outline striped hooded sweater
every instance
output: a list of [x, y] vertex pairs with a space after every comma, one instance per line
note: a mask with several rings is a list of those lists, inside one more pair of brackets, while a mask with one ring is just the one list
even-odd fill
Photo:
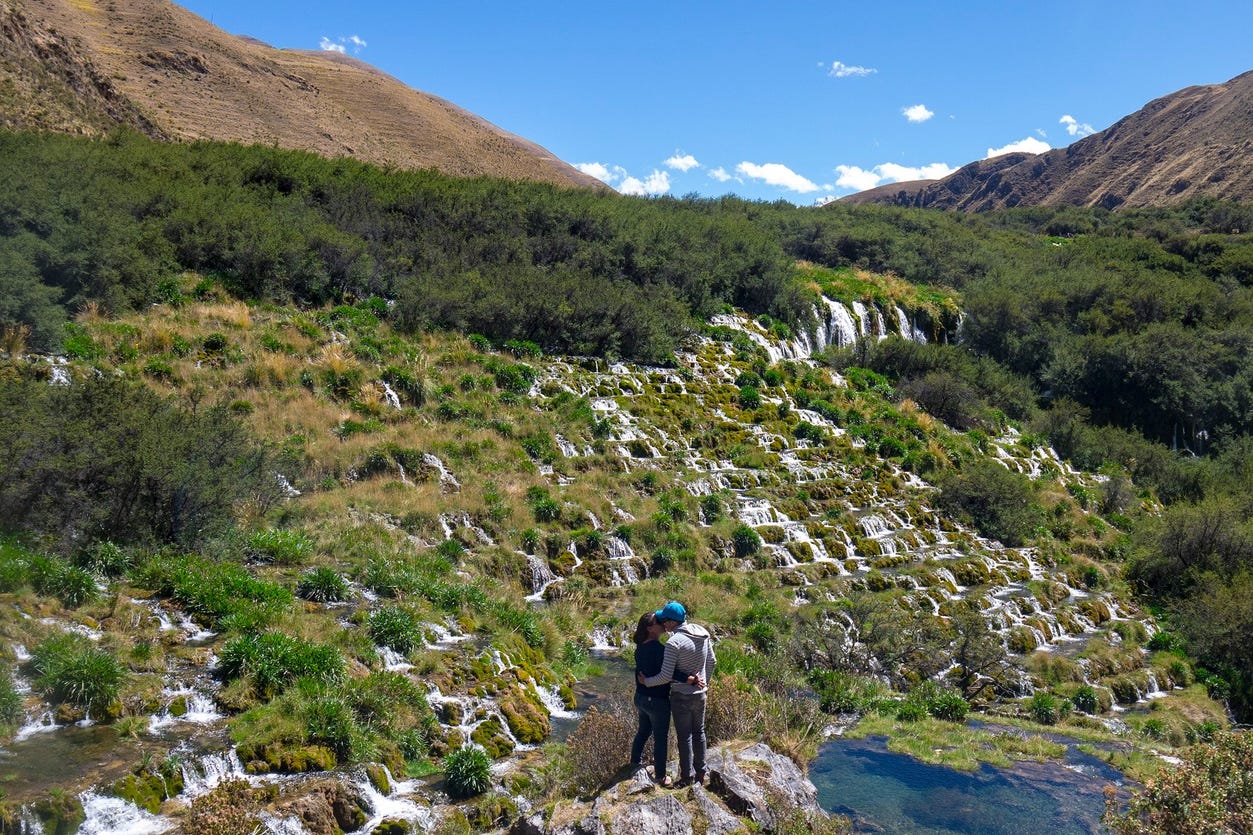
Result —
[[[678, 627], [670, 636], [664, 647], [662, 666], [657, 675], [645, 678], [644, 686], [654, 686], [672, 680], [676, 669], [696, 673], [708, 684], [716, 662], [711, 635], [705, 628], [697, 624], [686, 622]], [[671, 687], [671, 694], [693, 695], [706, 693], [706, 688], [698, 688], [683, 681], [674, 681]]]

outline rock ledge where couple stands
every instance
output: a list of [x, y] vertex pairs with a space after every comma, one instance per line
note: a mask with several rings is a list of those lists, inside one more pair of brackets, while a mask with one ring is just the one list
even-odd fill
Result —
[[677, 835], [699, 831], [709, 835], [725, 835], [747, 831], [774, 832], [783, 818], [797, 814], [817, 820], [829, 817], [817, 804], [817, 790], [795, 763], [761, 743], [744, 746], [724, 745], [710, 749], [707, 759], [709, 774], [705, 789], [700, 786], [677, 790], [656, 787], [642, 768], [606, 788], [592, 800], [558, 803], [547, 816], [542, 811], [518, 820], [509, 831], [510, 835]]

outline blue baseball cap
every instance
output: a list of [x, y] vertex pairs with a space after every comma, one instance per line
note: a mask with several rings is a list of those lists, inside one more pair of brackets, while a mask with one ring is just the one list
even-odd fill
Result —
[[655, 615], [658, 621], [672, 620], [681, 623], [686, 622], [686, 611], [684, 606], [676, 601], [671, 601], [665, 605], [662, 609], [657, 611]]

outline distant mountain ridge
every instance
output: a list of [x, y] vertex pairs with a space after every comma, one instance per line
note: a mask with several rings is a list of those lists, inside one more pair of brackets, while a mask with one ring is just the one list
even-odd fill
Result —
[[1058, 205], [1095, 206], [1109, 208], [1175, 205], [1199, 196], [1241, 201], [1253, 200], [1253, 72], [1247, 72], [1225, 83], [1190, 87], [1155, 100], [1110, 127], [1067, 146], [1040, 154], [1016, 153], [974, 162], [942, 179], [889, 184], [844, 197], [838, 202], [889, 204], [976, 212], [1015, 206]]
[[157, 139], [238, 141], [311, 151], [327, 157], [349, 156], [388, 167], [436, 169], [457, 176], [493, 176], [599, 189], [605, 186], [531, 142], [507, 132], [445, 100], [411, 88], [368, 64], [335, 52], [276, 49], [255, 39], [231, 35], [167, 0], [0, 0], [0, 61], [7, 82], [0, 85], [0, 125], [13, 129], [45, 130], [93, 135], [124, 125]]

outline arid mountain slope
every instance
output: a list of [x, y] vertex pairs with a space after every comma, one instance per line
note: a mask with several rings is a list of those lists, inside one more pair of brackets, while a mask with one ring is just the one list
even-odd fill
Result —
[[1106, 129], [1062, 148], [1039, 154], [1011, 154], [969, 164], [943, 179], [891, 184], [844, 197], [845, 203], [877, 203], [973, 211], [1015, 206], [1058, 205], [1129, 207], [1179, 204], [1199, 195], [1235, 200], [1253, 200], [1253, 71], [1221, 84], [1190, 87], [1158, 99]]
[[486, 175], [548, 182], [564, 186], [605, 187], [535, 144], [504, 131], [443, 99], [409, 88], [396, 79], [358, 60], [331, 52], [279, 50], [250, 38], [230, 35], [168, 0], [0, 0], [0, 124], [10, 127], [96, 134], [120, 123], [155, 137], [182, 140], [206, 139], [270, 144], [312, 151], [329, 157], [350, 156], [385, 166], [433, 169], [460, 176]]

